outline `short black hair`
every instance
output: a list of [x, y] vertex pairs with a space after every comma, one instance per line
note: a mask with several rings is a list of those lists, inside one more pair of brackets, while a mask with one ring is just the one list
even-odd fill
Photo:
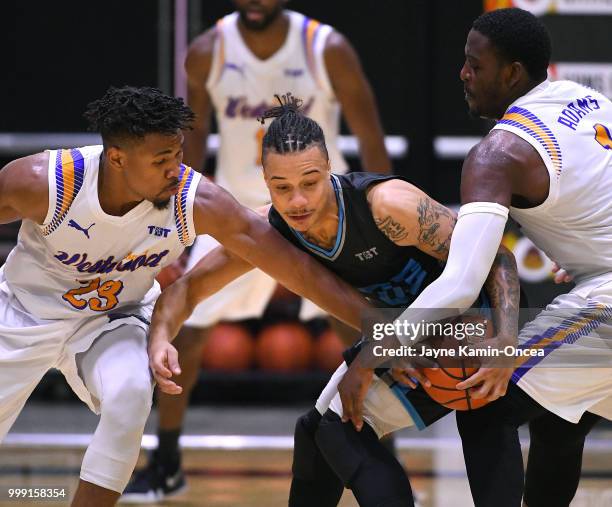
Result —
[[519, 61], [524, 65], [532, 80], [546, 80], [552, 49], [551, 39], [548, 32], [543, 23], [535, 16], [529, 12], [518, 8], [506, 8], [488, 12], [482, 15], [473, 22], [472, 28], [488, 38], [491, 43], [496, 49], [502, 58], [510, 62]]
[[110, 87], [103, 97], [88, 104], [84, 117], [89, 121], [89, 131], [100, 132], [105, 147], [123, 140], [141, 140], [145, 135], [155, 133], [165, 135], [174, 135], [180, 129], [190, 129], [195, 116], [192, 110], [184, 103], [182, 98], [176, 98], [165, 94], [156, 88], [124, 86], [120, 88]]
[[317, 144], [328, 159], [328, 154], [322, 129], [316, 121], [304, 115], [301, 111], [302, 101], [288, 93], [281, 97], [275, 94], [280, 105], [265, 112], [258, 120], [263, 124], [267, 118], [275, 118], [269, 126], [263, 138], [262, 147], [262, 161], [266, 151], [271, 149], [280, 154], [303, 151]]

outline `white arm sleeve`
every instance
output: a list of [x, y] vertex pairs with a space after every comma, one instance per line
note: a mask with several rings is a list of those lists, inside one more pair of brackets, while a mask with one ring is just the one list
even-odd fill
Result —
[[[452, 234], [448, 259], [443, 273], [425, 288], [409, 308], [397, 319], [401, 321], [415, 322], [437, 320], [455, 315], [468, 309], [476, 300], [489, 273], [501, 241], [508, 216], [508, 208], [496, 203], [474, 202], [462, 206], [459, 211], [457, 223]], [[398, 336], [403, 345], [415, 344], [404, 336]], [[440, 311], [440, 309], [449, 309], [449, 311]]]

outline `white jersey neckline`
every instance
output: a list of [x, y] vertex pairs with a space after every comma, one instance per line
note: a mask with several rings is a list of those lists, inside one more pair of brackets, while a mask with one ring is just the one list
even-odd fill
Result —
[[231, 24], [227, 27], [231, 30], [235, 32], [235, 39], [244, 57], [250, 63], [262, 67], [275, 66], [279, 60], [281, 62], [286, 55], [294, 51], [294, 47], [296, 38], [294, 33], [299, 27], [293, 11], [285, 10], [282, 15], [286, 15], [288, 19], [289, 25], [284, 42], [278, 50], [266, 59], [260, 59], [254, 54], [245, 41], [239, 28], [239, 13], [235, 12], [230, 15]]

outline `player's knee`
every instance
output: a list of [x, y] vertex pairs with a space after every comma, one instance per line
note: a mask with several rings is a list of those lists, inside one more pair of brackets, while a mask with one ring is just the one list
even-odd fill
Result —
[[[356, 431], [351, 423], [343, 423], [338, 415], [329, 410], [322, 417], [321, 421], [315, 435], [315, 441], [318, 448], [331, 468], [347, 487], [362, 463], [364, 454], [362, 449], [361, 440], [362, 435]], [[366, 424], [361, 431], [366, 431], [370, 429]]]
[[105, 391], [101, 406], [102, 417], [111, 417], [117, 432], [131, 432], [135, 430], [140, 431], [147, 419], [152, 405], [153, 388], [153, 384], [147, 370], [147, 372], [127, 373], [122, 382], [109, 392]]
[[292, 470], [294, 477], [306, 480], [312, 480], [315, 475], [316, 460], [319, 450], [315, 441], [315, 436], [321, 417], [318, 411], [314, 408], [299, 418], [296, 423], [294, 435], [294, 452]]

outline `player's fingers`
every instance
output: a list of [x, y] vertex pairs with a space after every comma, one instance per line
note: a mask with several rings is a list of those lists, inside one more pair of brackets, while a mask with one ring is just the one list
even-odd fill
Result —
[[364, 396], [358, 395], [353, 399], [353, 409], [351, 419], [357, 431], [361, 431], [363, 424], [363, 401]]
[[182, 391], [182, 387], [178, 385], [173, 381], [163, 377], [156, 375], [154, 375], [156, 381], [159, 389], [163, 392], [167, 394], [180, 394]]
[[563, 282], [566, 281], [567, 273], [564, 269], [557, 269], [559, 270], [555, 271], [554, 282], [558, 284]]
[[418, 369], [412, 368], [408, 368], [406, 371], [408, 375], [427, 387], [431, 387], [431, 383], [429, 379], [425, 376], [423, 372]]
[[472, 398], [477, 399], [488, 399], [493, 387], [493, 383], [489, 381], [485, 381], [480, 387], [471, 391]]
[[416, 382], [403, 370], [397, 370], [399, 371], [393, 373], [393, 377], [396, 381], [408, 386], [412, 388], [416, 388], [417, 386]]
[[507, 384], [505, 385], [498, 385], [494, 393], [494, 399], [496, 399], [505, 396], [507, 389]]
[[352, 398], [346, 395], [343, 390], [340, 390], [340, 396], [342, 404], [343, 410], [342, 418], [342, 422], [347, 422], [351, 419], [353, 411], [352, 410]]
[[159, 387], [165, 394], [172, 395], [178, 395], [182, 393], [182, 387], [178, 386], [179, 385], [175, 385], [173, 386], [163, 387]]
[[165, 353], [161, 352], [154, 355], [151, 361], [151, 368], [154, 373], [163, 377], [169, 378], [172, 376], [172, 372], [166, 367], [166, 360], [165, 362], [166, 357]]
[[178, 351], [173, 347], [169, 347], [167, 353], [167, 360], [169, 369], [176, 375], [180, 375], [181, 371], [178, 359]]
[[461, 382], [456, 385], [456, 389], [464, 390], [475, 386], [481, 383], [485, 376], [485, 372], [481, 369], [467, 379]]

